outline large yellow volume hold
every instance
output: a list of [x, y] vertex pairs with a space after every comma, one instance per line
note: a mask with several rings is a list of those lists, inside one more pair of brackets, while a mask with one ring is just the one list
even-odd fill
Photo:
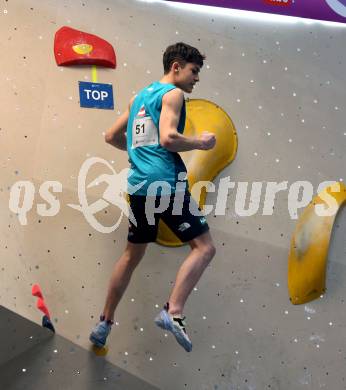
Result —
[[332, 230], [337, 213], [340, 208], [346, 201], [346, 188], [343, 183], [337, 182], [326, 188], [313, 199], [303, 212], [298, 221], [292, 238], [288, 262], [288, 286], [290, 299], [293, 304], [302, 304], [315, 299], [325, 292], [326, 268], [329, 246]]
[[[207, 151], [197, 150], [183, 153], [182, 155], [187, 167], [189, 187], [190, 191], [194, 184], [200, 181], [211, 181], [229, 164], [234, 160], [237, 150], [238, 143], [236, 130], [231, 119], [223, 109], [210, 101], [199, 99], [192, 99], [186, 101], [186, 122], [184, 135], [189, 136], [197, 136], [205, 131], [213, 132], [216, 137], [216, 144], [214, 148]], [[167, 226], [164, 222], [160, 220], [157, 241], [160, 244], [168, 246], [181, 246], [182, 242], [178, 238]], [[199, 201], [199, 206], [203, 209], [206, 199], [206, 192], [203, 188]]]

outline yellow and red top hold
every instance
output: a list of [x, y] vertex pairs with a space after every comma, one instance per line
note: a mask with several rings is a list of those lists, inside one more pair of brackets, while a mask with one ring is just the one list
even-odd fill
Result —
[[57, 31], [55, 35], [54, 46], [54, 52], [56, 61], [58, 66], [89, 65], [96, 65], [116, 69], [116, 56], [113, 46], [108, 42], [100, 37], [64, 26]]

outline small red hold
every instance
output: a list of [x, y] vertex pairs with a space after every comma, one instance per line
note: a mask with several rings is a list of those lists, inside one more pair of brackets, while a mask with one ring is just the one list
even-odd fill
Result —
[[36, 305], [39, 310], [41, 310], [50, 320], [50, 315], [47, 307], [43, 299], [41, 298], [39, 298]]
[[32, 295], [38, 298], [36, 306], [40, 310], [49, 318], [50, 318], [49, 312], [47, 307], [44, 301], [43, 294], [41, 288], [39, 284], [34, 284], [32, 287]]
[[57, 31], [55, 35], [54, 46], [54, 52], [56, 61], [58, 66], [85, 65], [95, 65], [112, 68], [116, 68], [116, 58], [113, 46], [108, 42], [100, 37], [64, 26]]
[[34, 284], [32, 287], [32, 295], [37, 297], [43, 299], [43, 295], [40, 287], [38, 284]]

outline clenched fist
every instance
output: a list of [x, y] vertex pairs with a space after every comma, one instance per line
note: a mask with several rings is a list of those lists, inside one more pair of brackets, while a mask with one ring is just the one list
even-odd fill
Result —
[[216, 142], [216, 139], [214, 134], [209, 132], [204, 132], [199, 136], [200, 145], [199, 149], [202, 150], [207, 150], [211, 149], [215, 146]]

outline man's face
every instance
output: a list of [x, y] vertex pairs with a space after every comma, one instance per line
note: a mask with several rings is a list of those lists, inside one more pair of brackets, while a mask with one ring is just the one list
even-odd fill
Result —
[[200, 66], [194, 63], [186, 63], [184, 67], [179, 66], [177, 69], [176, 74], [176, 82], [175, 84], [185, 92], [187, 93], [191, 93], [193, 89], [195, 84], [199, 81], [199, 78]]

